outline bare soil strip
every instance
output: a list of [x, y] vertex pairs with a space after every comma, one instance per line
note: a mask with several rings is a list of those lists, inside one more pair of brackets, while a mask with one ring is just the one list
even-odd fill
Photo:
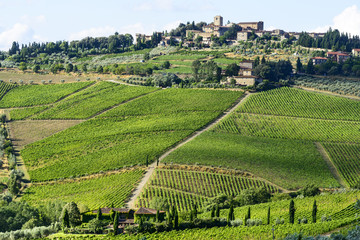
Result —
[[14, 145], [16, 150], [20, 150], [26, 145], [40, 140], [50, 136], [56, 133], [78, 124], [85, 120], [22, 120], [20, 121], [14, 121], [8, 123], [10, 135], [10, 139], [11, 139]]
[[315, 143], [315, 144], [318, 150], [328, 166], [330, 171], [334, 177], [339, 183], [342, 187], [348, 187], [347, 185], [342, 178], [338, 170], [328, 154], [321, 144], [322, 143], [316, 142]]
[[[159, 163], [166, 157], [171, 153], [185, 144], [189, 142], [198, 136], [202, 133], [208, 130], [223, 119], [230, 114], [241, 104], [252, 94], [248, 93], [245, 93], [242, 97], [237, 100], [232, 107], [231, 107], [220, 116], [212, 122], [208, 124], [208, 125], [197, 131], [196, 131], [191, 135], [185, 139], [181, 141], [176, 145], [172, 148], [170, 149], [160, 156], [159, 161]], [[155, 168], [156, 168], [157, 163], [155, 160], [155, 162], [148, 166], [146, 173], [143, 178], [133, 192], [129, 199], [125, 204], [126, 207], [131, 208], [135, 208], [136, 206], [135, 204], [138, 197], [153, 173]]]

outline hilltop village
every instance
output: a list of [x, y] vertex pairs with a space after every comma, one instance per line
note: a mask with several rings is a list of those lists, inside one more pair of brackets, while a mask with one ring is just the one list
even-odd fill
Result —
[[[156, 32], [161, 36], [162, 40], [160, 41], [159, 46], [166, 46], [170, 45], [173, 41], [178, 44], [182, 43], [182, 46], [193, 46], [195, 42], [201, 43], [206, 47], [210, 47], [218, 37], [224, 36], [226, 32], [234, 30], [236, 32], [225, 42], [229, 45], [238, 45], [239, 41], [243, 41], [254, 40], [254, 37], [262, 37], [266, 35], [277, 38], [281, 41], [287, 39], [293, 39], [298, 40], [301, 34], [300, 32], [287, 32], [283, 30], [279, 29], [271, 30], [264, 30], [264, 21], [252, 22], [245, 22], [233, 23], [229, 22], [225, 25], [224, 25], [222, 16], [219, 15], [214, 17], [214, 21], [212, 23], [203, 25], [201, 30], [186, 30], [186, 40], [182, 37], [176, 36], [166, 36], [168, 35], [161, 32]], [[137, 41], [150, 41], [153, 35], [147, 35], [138, 33], [136, 36]], [[309, 33], [310, 36], [314, 38], [324, 37], [325, 33]]]

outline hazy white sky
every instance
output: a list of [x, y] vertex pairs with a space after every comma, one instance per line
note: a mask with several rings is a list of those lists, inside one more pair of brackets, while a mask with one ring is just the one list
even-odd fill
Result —
[[360, 0], [344, 0], [340, 1], [330, 0], [258, 0], [254, 1], [232, 0], [119, 0], [105, 0], [101, 1], [89, 0], [63, 0], [59, 1], [45, 0], [0, 0], [0, 50], [8, 50], [12, 42], [17, 40], [20, 44], [32, 42], [80, 39], [87, 36], [107, 36], [115, 32], [136, 34], [140, 32], [149, 34], [155, 31], [169, 30], [177, 26], [181, 22], [193, 21], [198, 22], [203, 21], [212, 23], [214, 15], [223, 15], [225, 24], [228, 20], [232, 22], [251, 21], [264, 21], [266, 30], [277, 28], [289, 31], [325, 31], [330, 27], [337, 28], [341, 31], [353, 34], [360, 35]]

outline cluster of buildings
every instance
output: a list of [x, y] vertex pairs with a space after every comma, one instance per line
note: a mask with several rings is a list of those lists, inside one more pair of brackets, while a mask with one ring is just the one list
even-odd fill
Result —
[[[229, 45], [236, 45], [240, 41], [245, 41], [249, 40], [252, 35], [255, 34], [259, 37], [261, 37], [267, 34], [271, 36], [275, 36], [282, 40], [286, 39], [293, 36], [297, 39], [299, 39], [301, 33], [297, 32], [286, 32], [280, 29], [276, 29], [271, 31], [264, 30], [264, 21], [252, 22], [229, 23], [224, 25], [223, 21], [223, 17], [218, 15], [214, 17], [214, 21], [211, 23], [202, 27], [202, 30], [186, 30], [186, 39], [182, 39], [181, 37], [177, 36], [165, 36], [161, 33], [157, 33], [162, 35], [162, 39], [159, 44], [159, 46], [165, 46], [170, 45], [171, 40], [177, 43], [183, 42], [183, 46], [191, 46], [194, 44], [194, 40], [201, 36], [202, 39], [201, 43], [205, 46], [209, 46], [213, 43], [211, 40], [212, 36], [220, 37], [224, 35], [234, 24], [241, 27], [241, 31], [238, 31], [236, 39], [230, 40], [227, 41]], [[151, 40], [152, 35], [136, 34], [136, 39], [143, 39], [146, 41]], [[325, 33], [308, 33], [312, 38], [324, 37]]]
[[350, 58], [352, 57], [350, 56], [359, 57], [360, 55], [360, 49], [353, 49], [351, 54], [342, 52], [341, 51], [335, 52], [327, 52], [326, 57], [315, 57], [311, 58], [313, 62], [314, 65], [316, 65], [324, 63], [328, 61], [329, 59], [335, 62], [340, 63], [344, 62]]

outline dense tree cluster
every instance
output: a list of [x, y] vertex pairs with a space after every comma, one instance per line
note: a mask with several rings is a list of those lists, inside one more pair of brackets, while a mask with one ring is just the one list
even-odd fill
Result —
[[301, 33], [298, 42], [299, 45], [306, 47], [322, 48], [331, 49], [335, 51], [340, 51], [338, 50], [349, 52], [354, 48], [360, 48], [360, 40], [359, 36], [355, 36], [351, 37], [348, 34], [340, 33], [337, 29], [333, 30], [330, 28], [324, 37], [314, 38], [310, 36], [305, 32]]
[[212, 60], [204, 62], [203, 63], [198, 60], [195, 60], [192, 64], [192, 69], [194, 81], [197, 82], [203, 81], [204, 82], [212, 82], [219, 83], [221, 78], [221, 68]]
[[131, 34], [120, 34], [116, 33], [108, 37], [87, 37], [81, 40], [71, 41], [72, 42], [65, 41], [61, 41], [42, 43], [37, 43], [35, 42], [27, 44], [22, 44], [21, 49], [17, 42], [13, 42], [12, 46], [9, 50], [9, 55], [11, 56], [15, 55], [14, 60], [25, 59], [29, 57], [35, 57], [42, 53], [50, 54], [57, 53], [63, 53], [70, 57], [80, 57], [84, 55], [84, 53], [93, 54], [116, 53], [123, 52], [132, 46], [134, 40]]

